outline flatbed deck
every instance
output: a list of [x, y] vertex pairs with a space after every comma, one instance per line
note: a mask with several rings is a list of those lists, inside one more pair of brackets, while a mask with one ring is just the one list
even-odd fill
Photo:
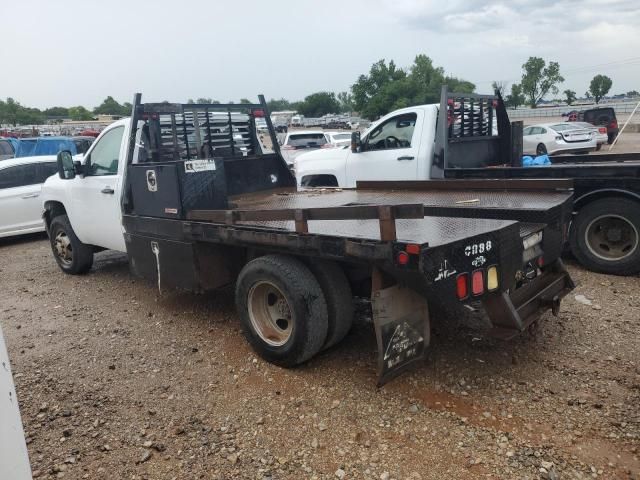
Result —
[[[439, 190], [434, 182], [429, 182], [429, 189], [419, 189], [420, 185], [413, 183], [414, 190], [407, 190], [411, 185], [397, 185], [403, 190], [381, 189], [385, 182], [366, 184], [370, 188], [354, 189], [313, 189], [297, 192], [285, 189], [269, 192], [259, 192], [230, 198], [230, 208], [237, 210], [250, 211], [325, 208], [364, 205], [391, 205], [422, 204], [425, 210], [425, 217], [420, 219], [398, 219], [396, 223], [397, 237], [399, 241], [437, 246], [502, 229], [519, 221], [521, 236], [526, 236], [566, 212], [571, 202], [571, 191], [524, 191], [466, 190]], [[308, 233], [377, 241], [381, 240], [378, 219], [362, 220], [321, 220], [309, 222]], [[291, 220], [237, 221], [235, 225], [242, 225], [295, 232], [295, 222]], [[447, 187], [451, 188], [454, 182], [447, 182]]]

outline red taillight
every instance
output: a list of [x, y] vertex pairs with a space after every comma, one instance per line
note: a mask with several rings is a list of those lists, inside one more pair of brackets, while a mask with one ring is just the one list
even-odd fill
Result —
[[616, 120], [611, 120], [610, 125], [609, 123], [609, 128], [618, 128], [618, 125]]
[[468, 289], [468, 273], [464, 273], [459, 275], [456, 279], [456, 287], [457, 295], [460, 300], [467, 298], [469, 294]]
[[604, 134], [608, 133], [607, 132], [607, 131], [606, 127], [599, 127], [598, 129], [599, 133]]
[[265, 114], [263, 110], [253, 110], [253, 116], [257, 118], [261, 118], [265, 116]]
[[484, 293], [484, 275], [482, 270], [477, 270], [472, 273], [472, 292], [475, 297]]
[[401, 251], [396, 255], [396, 260], [399, 265], [407, 265], [409, 262], [410, 258], [407, 252], [403, 251]]
[[545, 265], [544, 256], [543, 258], [542, 256], [537, 259], [537, 264], [540, 268], [544, 266]]

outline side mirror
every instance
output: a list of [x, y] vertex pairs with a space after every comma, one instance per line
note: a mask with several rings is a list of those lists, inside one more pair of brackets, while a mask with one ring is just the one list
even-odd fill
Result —
[[359, 131], [355, 131], [351, 133], [351, 149], [352, 153], [357, 153], [361, 152], [362, 145], [361, 140], [360, 133]]
[[75, 178], [76, 174], [76, 170], [71, 152], [64, 150], [57, 153], [57, 165], [59, 177], [62, 179], [71, 179]]

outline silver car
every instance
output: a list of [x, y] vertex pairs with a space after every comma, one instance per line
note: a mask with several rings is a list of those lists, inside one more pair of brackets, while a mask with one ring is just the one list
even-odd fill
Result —
[[591, 129], [581, 128], [577, 128], [569, 123], [551, 123], [529, 126], [523, 129], [523, 153], [530, 155], [537, 155], [567, 153], [587, 153], [597, 149], [597, 144], [595, 136]]

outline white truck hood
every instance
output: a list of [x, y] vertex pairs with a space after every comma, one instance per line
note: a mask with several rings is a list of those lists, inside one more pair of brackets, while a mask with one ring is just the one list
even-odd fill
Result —
[[341, 185], [345, 177], [347, 159], [350, 154], [350, 146], [345, 147], [331, 148], [325, 148], [305, 153], [298, 156], [295, 160], [295, 166], [296, 178], [299, 186], [303, 177], [309, 173], [316, 175], [326, 174], [335, 176], [337, 181]]

